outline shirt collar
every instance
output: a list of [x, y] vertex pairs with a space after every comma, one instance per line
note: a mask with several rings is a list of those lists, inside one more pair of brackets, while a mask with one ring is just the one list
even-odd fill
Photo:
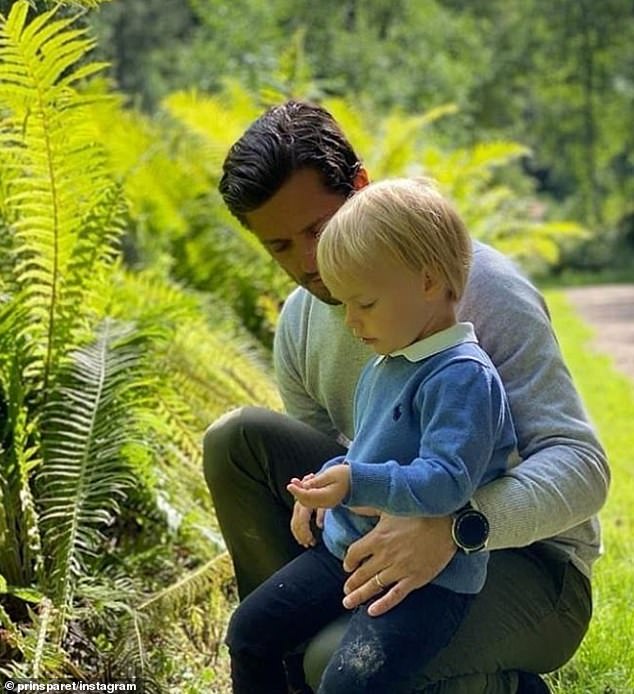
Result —
[[412, 362], [417, 362], [436, 354], [456, 345], [464, 343], [478, 343], [472, 323], [466, 322], [460, 322], [448, 328], [433, 334], [402, 349], [393, 352], [386, 356], [392, 357], [401, 356]]

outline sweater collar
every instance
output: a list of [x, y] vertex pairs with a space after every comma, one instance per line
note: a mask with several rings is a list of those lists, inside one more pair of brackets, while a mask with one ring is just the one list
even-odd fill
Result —
[[404, 348], [393, 352], [386, 356], [393, 357], [402, 356], [411, 362], [417, 362], [422, 360], [456, 345], [469, 342], [478, 344], [478, 341], [472, 324], [468, 322], [460, 322], [440, 332], [435, 333]]

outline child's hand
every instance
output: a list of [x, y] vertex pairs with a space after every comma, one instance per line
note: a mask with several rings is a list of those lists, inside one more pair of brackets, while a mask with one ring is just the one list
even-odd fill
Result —
[[350, 470], [348, 465], [338, 464], [327, 469], [321, 473], [308, 475], [301, 480], [294, 477], [287, 486], [288, 490], [302, 506], [310, 508], [331, 508], [339, 504], [348, 493], [350, 486]]
[[[294, 507], [290, 525], [292, 534], [299, 544], [306, 548], [316, 544], [316, 540], [312, 533], [310, 522], [313, 512], [316, 513], [315, 521], [318, 528], [323, 528], [323, 520], [326, 509], [315, 509], [311, 507], [302, 505], [299, 501], [296, 501]], [[292, 477], [291, 484], [302, 487], [306, 482], [314, 477], [315, 473], [309, 473], [301, 479]]]
[[293, 535], [299, 544], [306, 548], [316, 544], [316, 540], [311, 529], [310, 522], [313, 512], [316, 512], [316, 523], [319, 528], [323, 527], [323, 520], [325, 509], [314, 509], [304, 506], [298, 501], [296, 501], [293, 509], [293, 513], [290, 526]]

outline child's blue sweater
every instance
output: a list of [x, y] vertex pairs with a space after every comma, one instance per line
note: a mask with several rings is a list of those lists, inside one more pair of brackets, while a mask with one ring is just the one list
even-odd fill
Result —
[[[351, 467], [351, 491], [342, 505], [326, 512], [323, 541], [331, 552], [342, 559], [350, 544], [372, 528], [378, 518], [356, 515], [349, 508], [367, 506], [395, 515], [416, 516], [447, 516], [470, 501], [475, 489], [503, 472], [517, 444], [509, 407], [501, 380], [489, 357], [479, 346], [471, 324], [461, 323], [387, 356], [371, 360], [361, 374], [355, 394], [355, 436], [345, 460]], [[456, 592], [475, 593], [482, 588], [486, 575], [487, 551], [469, 555], [459, 552], [434, 582]], [[322, 469], [344, 461], [343, 456], [327, 462]]]

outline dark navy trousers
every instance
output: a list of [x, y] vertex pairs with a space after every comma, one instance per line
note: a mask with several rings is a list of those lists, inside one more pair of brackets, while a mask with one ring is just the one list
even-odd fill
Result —
[[[346, 610], [342, 604], [344, 584], [348, 576], [339, 560], [321, 544], [304, 552], [273, 575], [245, 598], [236, 610], [229, 625], [227, 640], [230, 653], [234, 694], [286, 694], [288, 690], [283, 660], [285, 656], [301, 645]], [[329, 661], [320, 683], [318, 694], [352, 694], [409, 693], [414, 690], [427, 664], [449, 641], [466, 615], [474, 596], [456, 593], [435, 585], [428, 585], [411, 593], [398, 605], [384, 615], [372, 617], [367, 614], [367, 603], [354, 610], [342, 642]]]

